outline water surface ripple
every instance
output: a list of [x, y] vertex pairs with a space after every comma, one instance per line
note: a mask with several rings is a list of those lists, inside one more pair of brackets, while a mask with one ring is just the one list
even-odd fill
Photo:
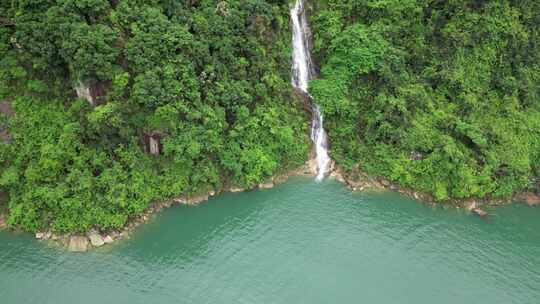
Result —
[[334, 181], [316, 183], [307, 178], [294, 178], [285, 184], [271, 190], [236, 194], [225, 194], [197, 207], [174, 207], [159, 214], [148, 224], [137, 230], [131, 239], [86, 254], [72, 254], [33, 239], [25, 234], [0, 233], [0, 303], [131, 303], [448, 303], [540, 303], [540, 208], [530, 208], [520, 204], [490, 209], [491, 218], [485, 221], [451, 208], [431, 207], [392, 193], [351, 193]]

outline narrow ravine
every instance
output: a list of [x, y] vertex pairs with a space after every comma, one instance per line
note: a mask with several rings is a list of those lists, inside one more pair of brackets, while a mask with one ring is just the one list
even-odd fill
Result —
[[309, 81], [315, 75], [308, 45], [309, 34], [309, 26], [304, 8], [304, 0], [297, 0], [294, 6], [291, 10], [293, 51], [292, 70], [292, 85], [307, 95], [312, 102], [312, 109], [313, 115], [311, 133], [311, 138], [315, 147], [315, 157], [317, 169], [317, 180], [323, 180], [329, 170], [330, 160], [328, 153], [328, 142], [326, 133], [324, 129], [323, 116], [319, 106], [313, 101], [308, 91]]

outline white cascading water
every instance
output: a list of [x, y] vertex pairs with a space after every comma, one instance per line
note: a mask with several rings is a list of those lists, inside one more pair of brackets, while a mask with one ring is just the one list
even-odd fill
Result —
[[[292, 85], [303, 92], [312, 99], [308, 92], [308, 83], [314, 74], [313, 67], [310, 54], [308, 50], [309, 27], [306, 14], [304, 10], [304, 0], [297, 0], [294, 6], [291, 10], [291, 17], [293, 29], [293, 53], [292, 76]], [[327, 148], [327, 136], [323, 124], [323, 116], [318, 105], [312, 102], [313, 119], [312, 121], [311, 138], [315, 146], [317, 173], [316, 179], [320, 181], [325, 177], [328, 172], [330, 163], [330, 159]]]

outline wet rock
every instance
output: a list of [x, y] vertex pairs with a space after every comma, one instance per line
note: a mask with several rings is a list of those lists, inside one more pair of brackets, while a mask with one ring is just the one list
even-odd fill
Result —
[[313, 156], [308, 162], [306, 167], [304, 171], [304, 174], [309, 175], [315, 175], [317, 172], [317, 165], [316, 160]]
[[96, 247], [100, 247], [104, 245], [105, 243], [103, 239], [100, 234], [95, 231], [90, 231], [87, 235], [88, 239], [89, 239], [92, 246]]
[[237, 193], [244, 192], [245, 190], [245, 189], [237, 187], [231, 187], [229, 191], [232, 193]]
[[204, 195], [200, 195], [192, 197], [187, 200], [187, 204], [192, 205], [199, 204], [199, 203], [207, 201], [209, 199], [209, 195], [207, 194], [202, 194]]
[[274, 183], [272, 182], [268, 182], [266, 183], [262, 183], [258, 185], [258, 188], [261, 189], [270, 189], [274, 187]]
[[90, 86], [80, 81], [79, 81], [75, 87], [74, 86], [77, 96], [78, 97], [87, 101], [93, 106], [95, 105], [95, 100], [93, 96], [92, 95]]
[[104, 243], [106, 244], [110, 244], [114, 242], [114, 240], [110, 235], [106, 235], [103, 239]]
[[486, 218], [488, 215], [489, 214], [485, 211], [477, 207], [477, 208], [472, 209], [472, 212], [482, 218]]
[[51, 238], [52, 234], [51, 232], [38, 232], [35, 234], [35, 238], [41, 240], [47, 240]]
[[68, 245], [68, 250], [72, 252], [84, 252], [88, 250], [89, 244], [88, 238], [84, 236], [75, 235], [70, 237]]
[[335, 180], [341, 183], [344, 183], [345, 185], [346, 181], [345, 178], [344, 178], [342, 173], [338, 170], [333, 170], [330, 176], [334, 178], [335, 178]]

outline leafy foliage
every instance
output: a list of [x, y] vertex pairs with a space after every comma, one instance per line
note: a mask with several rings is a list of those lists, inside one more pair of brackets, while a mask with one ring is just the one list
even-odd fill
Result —
[[[249, 187], [261, 182], [273, 175], [304, 163], [308, 148], [306, 113], [294, 99], [289, 83], [290, 35], [288, 25], [288, 2], [254, 0], [216, 1], [148, 1], [61, 0], [55, 1], [6, 1], [0, 6], [0, 44], [0, 98], [10, 100], [17, 114], [9, 119], [9, 131], [13, 140], [12, 144], [0, 144], [0, 190], [9, 193], [9, 224], [31, 231], [49, 228], [61, 232], [85, 231], [93, 227], [106, 230], [123, 226], [129, 218], [143, 212], [151, 202], [182, 194], [189, 195], [230, 184]], [[146, 153], [146, 134], [159, 134], [162, 153], [156, 157]], [[99, 97], [94, 105], [76, 97], [74, 88], [82, 85]]]
[[312, 17], [315, 56], [321, 65], [321, 78], [313, 81], [311, 92], [317, 102], [322, 105], [331, 142], [331, 154], [341, 166], [350, 171], [361, 168], [371, 174], [384, 176], [405, 186], [430, 192], [438, 199], [481, 197], [506, 197], [524, 188], [534, 186], [540, 175], [540, 38], [539, 33], [540, 7], [537, 1], [482, 1], [460, 0], [455, 1], [337, 0], [315, 2]]

